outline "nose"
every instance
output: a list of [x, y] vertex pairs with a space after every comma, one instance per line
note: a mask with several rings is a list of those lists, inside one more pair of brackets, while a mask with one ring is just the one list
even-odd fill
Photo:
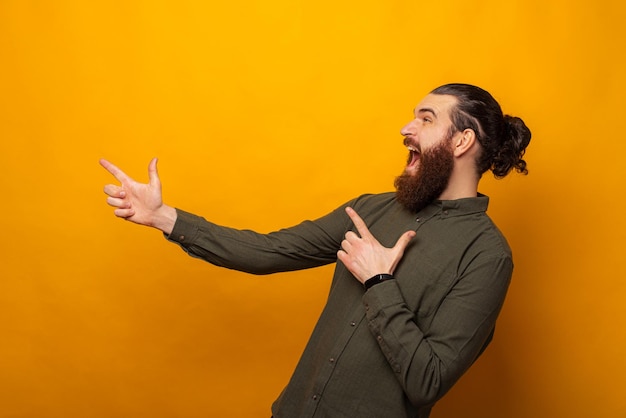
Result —
[[416, 125], [415, 120], [413, 120], [409, 122], [400, 130], [401, 135], [405, 137], [408, 136], [415, 135], [416, 133]]

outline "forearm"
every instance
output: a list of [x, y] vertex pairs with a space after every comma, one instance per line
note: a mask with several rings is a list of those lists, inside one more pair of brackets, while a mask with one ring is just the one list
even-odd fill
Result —
[[262, 234], [247, 230], [239, 230], [213, 224], [200, 217], [177, 209], [176, 222], [170, 233], [166, 235], [167, 239], [178, 244], [190, 255], [204, 260], [215, 265], [256, 274], [264, 274], [308, 268], [336, 262], [336, 253], [342, 234], [341, 229], [346, 222], [347, 216], [340, 217], [330, 214], [316, 221], [307, 221], [293, 227], [267, 234]]
[[424, 333], [416, 323], [415, 313], [407, 307], [396, 283], [392, 280], [380, 284], [367, 291], [363, 298], [369, 327], [381, 350], [398, 379], [411, 403], [417, 406], [429, 405], [437, 401], [439, 397], [439, 393], [446, 390], [444, 363], [430, 345]]
[[498, 265], [486, 263], [482, 268], [478, 268], [471, 277], [464, 277], [444, 296], [438, 309], [431, 315], [424, 317], [411, 310], [407, 304], [397, 281], [391, 280], [378, 284], [367, 291], [363, 297], [369, 328], [411, 402], [416, 405], [428, 405], [435, 402], [448, 391], [473, 362], [484, 348], [490, 337], [506, 291], [510, 274], [510, 260], [504, 260]]

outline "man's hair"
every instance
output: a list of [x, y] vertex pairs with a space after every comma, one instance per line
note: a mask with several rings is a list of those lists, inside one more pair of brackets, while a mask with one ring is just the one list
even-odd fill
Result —
[[520, 118], [508, 115], [504, 115], [499, 104], [487, 91], [472, 85], [454, 83], [456, 84], [446, 84], [435, 89], [430, 93], [441, 95], [451, 95], [457, 98], [457, 103], [451, 111], [451, 118], [454, 132], [461, 131], [469, 128], [473, 130], [481, 147], [476, 163], [478, 174], [481, 175], [488, 170], [491, 170], [496, 178], [503, 178], [513, 169], [524, 174], [528, 173], [525, 162], [522, 158], [531, 138], [531, 131]]

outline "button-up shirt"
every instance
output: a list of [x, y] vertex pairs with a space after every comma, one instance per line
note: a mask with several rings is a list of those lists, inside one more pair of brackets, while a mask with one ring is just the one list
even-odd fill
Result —
[[[393, 193], [360, 196], [321, 218], [267, 234], [218, 226], [194, 215], [178, 210], [178, 219], [168, 239], [178, 243], [186, 252], [216, 265], [256, 274], [264, 274], [308, 268], [337, 262], [327, 302], [291, 379], [271, 408], [275, 418], [335, 417], [428, 417], [435, 402], [443, 396], [478, 357], [489, 342], [510, 281], [513, 267], [510, 247], [486, 213], [489, 199], [485, 196], [448, 201], [436, 201], [417, 213], [410, 212], [397, 202]], [[417, 232], [394, 273], [395, 279], [387, 280], [366, 290], [337, 259], [337, 252], [347, 231], [356, 230], [344, 209], [351, 205], [364, 220], [373, 236], [384, 246], [392, 247], [403, 233], [411, 229]]]

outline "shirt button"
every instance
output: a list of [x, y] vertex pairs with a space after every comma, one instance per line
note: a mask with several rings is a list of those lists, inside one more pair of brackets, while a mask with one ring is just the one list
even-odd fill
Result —
[[381, 342], [383, 341], [383, 337], [379, 335], [377, 337], [377, 341]]
[[356, 325], [356, 322], [353, 321], [349, 324], [353, 327], [357, 326]]
[[335, 359], [334, 358], [330, 358], [329, 361], [331, 364], [335, 362]]
[[184, 235], [180, 235], [179, 239], [180, 241], [184, 241], [185, 240], [185, 236]]
[[443, 212], [444, 215], [448, 215], [448, 211], [446, 210], [444, 211]]
[[419, 223], [420, 222], [420, 218], [417, 218], [416, 221], [417, 222]]
[[317, 395], [313, 395], [312, 399], [315, 401], [317, 401], [319, 398], [319, 396]]

